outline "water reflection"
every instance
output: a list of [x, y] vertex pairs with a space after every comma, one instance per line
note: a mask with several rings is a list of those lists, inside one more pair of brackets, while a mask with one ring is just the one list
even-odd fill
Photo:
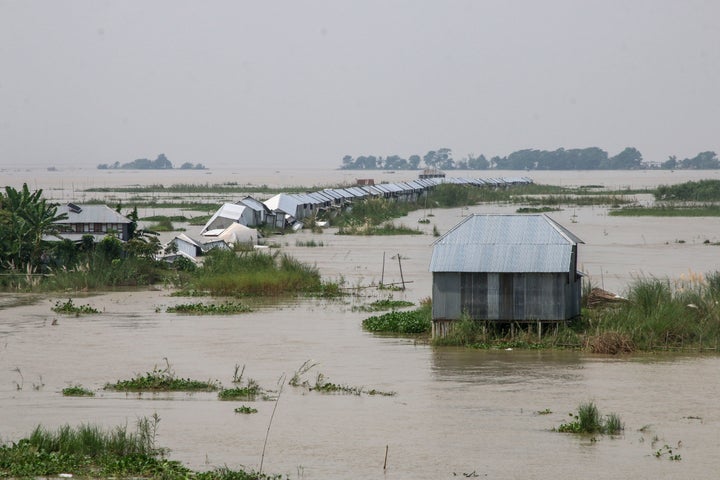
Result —
[[583, 367], [583, 362], [579, 353], [570, 351], [528, 351], [506, 350], [478, 350], [459, 348], [435, 348], [432, 357], [432, 374], [437, 381], [466, 382], [476, 384], [510, 384], [542, 382], [577, 382], [581, 377], [580, 371]]

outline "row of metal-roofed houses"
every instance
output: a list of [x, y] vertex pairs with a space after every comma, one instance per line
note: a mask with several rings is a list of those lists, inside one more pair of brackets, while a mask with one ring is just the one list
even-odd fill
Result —
[[264, 225], [280, 229], [290, 227], [306, 218], [315, 216], [322, 212], [339, 211], [351, 205], [355, 202], [369, 198], [382, 198], [399, 201], [418, 201], [424, 193], [443, 183], [449, 184], [468, 185], [479, 187], [499, 188], [529, 184], [533, 181], [526, 177], [471, 179], [465, 178], [437, 178], [421, 179], [402, 182], [324, 189], [312, 192], [300, 193], [280, 193], [262, 202], [250, 197], [246, 197], [234, 203], [226, 203], [214, 214], [201, 231], [203, 235], [217, 234], [216, 230], [226, 228], [232, 223], [239, 223], [248, 227], [254, 227]]
[[437, 177], [399, 182], [361, 185], [338, 188], [330, 188], [304, 193], [280, 193], [264, 201], [248, 196], [234, 203], [225, 203], [217, 210], [200, 231], [201, 238], [193, 239], [183, 233], [174, 239], [178, 252], [194, 258], [210, 249], [238, 243], [257, 244], [259, 236], [256, 227], [263, 226], [274, 230], [301, 229], [305, 220], [320, 215], [331, 217], [335, 213], [352, 206], [356, 202], [371, 198], [382, 198], [394, 201], [417, 202], [425, 193], [441, 184], [467, 185], [483, 188], [505, 188], [513, 186], [532, 184], [532, 179], [523, 177], [483, 178]]

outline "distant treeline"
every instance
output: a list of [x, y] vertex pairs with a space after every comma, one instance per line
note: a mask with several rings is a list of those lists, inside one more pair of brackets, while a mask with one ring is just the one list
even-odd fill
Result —
[[[100, 164], [96, 167], [99, 169], [174, 169], [173, 165], [164, 154], [160, 154], [155, 160], [151, 160], [144, 158], [121, 164], [117, 161], [113, 164]], [[201, 163], [194, 164], [187, 162], [178, 167], [181, 169], [188, 169], [203, 170], [207, 168]]]
[[412, 155], [406, 158], [396, 155], [384, 157], [371, 155], [354, 158], [349, 155], [343, 156], [341, 169], [394, 170], [413, 170], [421, 168], [435, 168], [443, 170], [485, 170], [489, 169], [506, 170], [615, 170], [657, 168], [668, 169], [720, 169], [720, 162], [714, 151], [700, 152], [696, 157], [679, 160], [674, 156], [669, 157], [667, 161], [657, 164], [643, 163], [642, 153], [633, 147], [628, 147], [618, 154], [611, 157], [606, 151], [596, 147], [580, 149], [568, 149], [560, 148], [554, 151], [527, 149], [516, 151], [504, 157], [494, 156], [489, 159], [482, 155], [470, 154], [459, 160], [454, 160], [451, 149], [445, 148], [429, 151], [424, 156]]

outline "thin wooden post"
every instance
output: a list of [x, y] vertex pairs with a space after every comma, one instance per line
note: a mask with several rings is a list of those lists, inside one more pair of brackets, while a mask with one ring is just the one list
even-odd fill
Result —
[[386, 470], [387, 464], [387, 459], [388, 455], [389, 445], [386, 445], [385, 455], [383, 467], [383, 470]]
[[542, 340], [542, 322], [540, 321], [538, 321], [538, 341], [541, 342]]
[[401, 261], [401, 256], [399, 252], [398, 255], [398, 259], [400, 272], [401, 278], [403, 292], [406, 289], [405, 285], [402, 268]]
[[385, 261], [385, 252], [383, 252], [382, 271], [381, 276], [381, 280], [380, 284], [381, 286], [384, 285], [384, 279]]

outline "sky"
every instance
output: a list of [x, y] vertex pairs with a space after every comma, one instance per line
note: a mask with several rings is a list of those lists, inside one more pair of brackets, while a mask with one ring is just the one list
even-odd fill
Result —
[[177, 166], [185, 162], [202, 163], [211, 168], [249, 166], [337, 168], [345, 155], [409, 156], [444, 147], [452, 149], [456, 161], [468, 155], [505, 156], [516, 150], [599, 147], [613, 156], [629, 146], [639, 149], [646, 161], [665, 161], [671, 154], [683, 159], [707, 150], [720, 151], [720, 2], [713, 0], [354, 0], [202, 1], [0, 0], [0, 168], [32, 166], [86, 167], [165, 155]]

